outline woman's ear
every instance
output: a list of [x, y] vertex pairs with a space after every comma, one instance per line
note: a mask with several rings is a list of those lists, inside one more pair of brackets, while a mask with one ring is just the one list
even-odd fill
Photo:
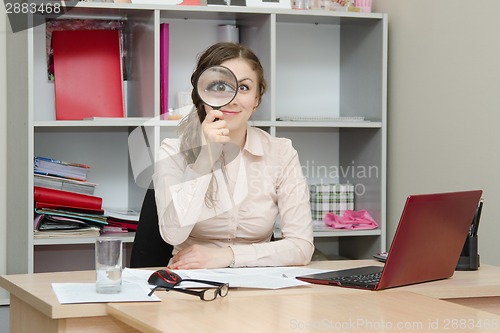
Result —
[[260, 105], [261, 99], [259, 98], [257, 98], [253, 109], [255, 111], [258, 106]]

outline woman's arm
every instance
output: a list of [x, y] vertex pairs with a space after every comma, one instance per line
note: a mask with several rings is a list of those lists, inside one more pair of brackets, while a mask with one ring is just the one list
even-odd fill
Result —
[[185, 241], [189, 235], [201, 212], [204, 204], [205, 194], [211, 179], [211, 173], [203, 175], [192, 170], [191, 166], [187, 166], [183, 156], [179, 151], [178, 139], [167, 139], [162, 142], [153, 180], [158, 213], [160, 233], [165, 241], [173, 245], [179, 244]]

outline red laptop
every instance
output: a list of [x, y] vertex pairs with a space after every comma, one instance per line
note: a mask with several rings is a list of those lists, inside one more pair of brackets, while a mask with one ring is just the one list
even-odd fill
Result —
[[300, 276], [296, 279], [317, 284], [326, 284], [346, 287], [378, 290], [448, 278], [453, 275], [462, 249], [482, 194], [481, 190], [446, 193], [413, 195], [408, 197], [384, 267], [371, 266]]

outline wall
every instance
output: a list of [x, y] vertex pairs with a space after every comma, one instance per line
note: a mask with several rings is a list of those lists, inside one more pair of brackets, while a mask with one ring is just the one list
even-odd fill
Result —
[[473, 6], [469, 0], [374, 0], [374, 10], [389, 13], [388, 160], [388, 241], [392, 239], [406, 196], [413, 193], [435, 192], [483, 188], [485, 201], [479, 232], [479, 251], [482, 263], [500, 265], [498, 242], [500, 235], [500, 190], [498, 172], [500, 168], [500, 132], [497, 127], [500, 122], [500, 45], [498, 41], [500, 1], [492, 0], [481, 1], [481, 5]]
[[[5, 7], [0, 4], [0, 73], [5, 73], [0, 75], [0, 184], [6, 184], [6, 163], [5, 159], [6, 153], [6, 74], [6, 49], [6, 20]], [[5, 186], [0, 186], [0, 274], [5, 274], [6, 270], [6, 193]], [[0, 304], [5, 303], [8, 295], [3, 289], [0, 289]]]

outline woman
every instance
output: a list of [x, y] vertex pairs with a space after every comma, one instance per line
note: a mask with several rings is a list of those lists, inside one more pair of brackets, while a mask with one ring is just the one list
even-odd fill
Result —
[[[179, 139], [165, 139], [162, 143], [154, 180], [160, 232], [164, 240], [174, 246], [174, 253], [169, 266], [173, 269], [182, 269], [259, 266], [307, 265], [310, 261], [314, 250], [308, 187], [300, 165], [297, 153], [288, 139], [273, 137], [259, 129], [248, 126], [247, 122], [260, 103], [266, 90], [266, 83], [260, 61], [253, 52], [241, 44], [219, 43], [210, 47], [199, 57], [197, 66], [191, 78], [194, 109], [179, 125]], [[230, 103], [217, 110], [203, 103], [196, 90], [197, 79], [205, 69], [217, 65], [223, 65], [234, 73], [238, 81], [237, 94]], [[282, 239], [270, 242], [278, 214], [282, 232]]]

